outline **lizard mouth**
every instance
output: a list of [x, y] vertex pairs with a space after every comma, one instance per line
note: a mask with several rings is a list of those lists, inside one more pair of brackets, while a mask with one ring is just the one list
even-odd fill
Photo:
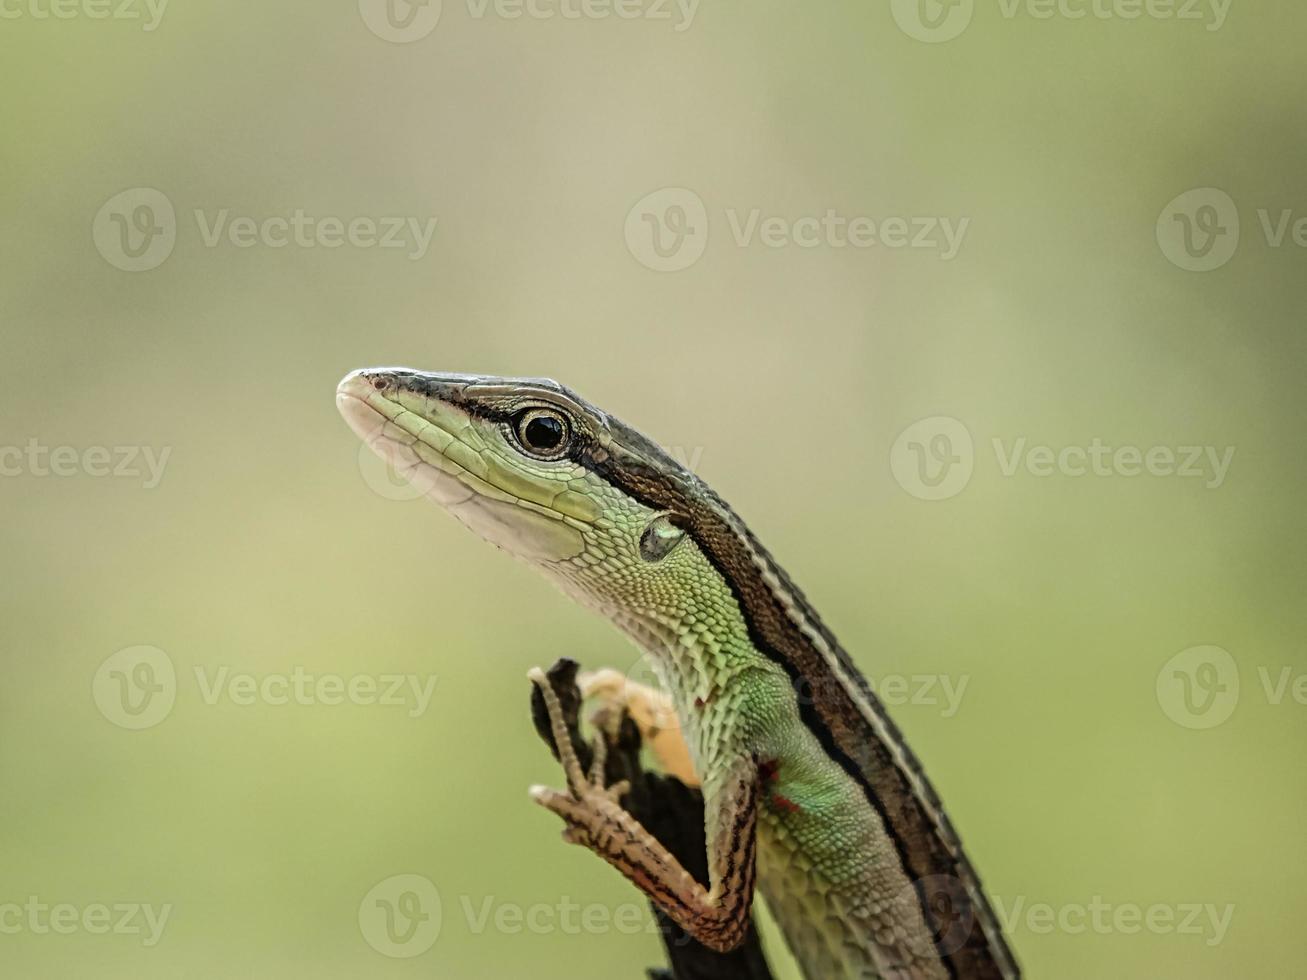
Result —
[[502, 488], [498, 483], [507, 482], [503, 465], [497, 462], [475, 419], [457, 405], [463, 387], [476, 378], [458, 375], [438, 376], [398, 369], [363, 369], [347, 375], [336, 388], [337, 408], [351, 429], [401, 477], [491, 543], [530, 561], [561, 561], [584, 551], [584, 540], [573, 518]]
[[[376, 371], [360, 370], [347, 375], [338, 386], [336, 394], [337, 408], [348, 425], [369, 448], [392, 467], [397, 474], [442, 506], [453, 508], [470, 501], [477, 494], [475, 489], [459, 479], [460, 474], [473, 475], [437, 448], [435, 433], [425, 432], [435, 424], [411, 411], [389, 396], [396, 382], [395, 376]], [[448, 440], [454, 438], [448, 433], [440, 430]]]

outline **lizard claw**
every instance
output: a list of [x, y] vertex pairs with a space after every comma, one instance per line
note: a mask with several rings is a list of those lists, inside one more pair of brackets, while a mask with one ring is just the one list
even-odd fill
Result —
[[536, 667], [528, 674], [544, 702], [550, 728], [566, 778], [568, 791], [564, 792], [540, 785], [532, 786], [529, 792], [535, 802], [559, 816], [568, 824], [569, 832], [565, 835], [572, 843], [585, 843], [589, 838], [584, 828], [595, 823], [597, 817], [614, 808], [620, 809], [619, 799], [630, 790], [630, 781], [622, 780], [610, 786], [604, 785], [604, 772], [608, 746], [602, 736], [596, 739], [593, 748], [593, 758], [588, 772], [584, 771], [571, 736], [563, 707], [546, 674]]

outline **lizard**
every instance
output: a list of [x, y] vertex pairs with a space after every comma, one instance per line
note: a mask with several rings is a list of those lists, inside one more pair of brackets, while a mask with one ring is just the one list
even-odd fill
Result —
[[592, 850], [629, 879], [695, 939], [714, 950], [733, 950], [745, 936], [755, 889], [761, 892], [806, 980], [1016, 980], [1021, 974], [982, 886], [924, 769], [856, 666], [799, 590], [739, 517], [704, 481], [636, 430], [553, 380], [426, 372], [405, 368], [366, 368], [349, 373], [337, 387], [337, 408], [357, 436], [419, 490], [484, 539], [540, 570], [573, 599], [605, 616], [645, 652], [662, 691], [614, 683], [612, 671], [590, 675], [582, 687], [610, 698], [628, 696], [635, 716], [664, 732], [667, 706], [674, 710], [678, 745], [663, 750], [704, 792], [709, 882], [697, 881], [621, 804], [624, 785], [604, 786], [601, 765], [582, 770], [556, 696], [538, 667], [528, 675], [544, 697], [567, 784], [563, 790], [532, 786], [531, 797], [564, 821], [564, 839]]

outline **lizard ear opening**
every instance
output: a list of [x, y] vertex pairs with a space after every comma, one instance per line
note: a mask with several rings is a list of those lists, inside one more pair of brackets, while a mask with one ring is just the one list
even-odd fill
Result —
[[659, 514], [648, 524], [641, 536], [639, 544], [640, 554], [645, 561], [653, 563], [662, 561], [685, 538], [685, 532], [674, 524], [670, 514]]

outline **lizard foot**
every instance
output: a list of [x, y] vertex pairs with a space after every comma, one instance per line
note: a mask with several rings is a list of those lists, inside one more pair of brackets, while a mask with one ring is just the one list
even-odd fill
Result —
[[679, 718], [670, 696], [662, 690], [637, 682], [616, 669], [607, 668], [595, 671], [582, 671], [576, 679], [584, 701], [596, 701], [597, 707], [590, 719], [594, 725], [612, 736], [625, 717], [629, 716], [639, 729], [642, 741], [654, 755], [663, 770], [692, 788], [700, 785]]
[[566, 777], [568, 788], [566, 792], [536, 785], [530, 789], [531, 797], [565, 821], [564, 838], [570, 842], [585, 845], [592, 844], [592, 836], [600, 827], [618, 822], [625, 812], [618, 801], [631, 788], [628, 780], [622, 780], [610, 786], [605, 786], [604, 771], [607, 755], [607, 741], [601, 734], [589, 747], [593, 757], [587, 771], [581, 764], [564, 709], [544, 672], [535, 667], [528, 675], [544, 701], [553, 740]]

